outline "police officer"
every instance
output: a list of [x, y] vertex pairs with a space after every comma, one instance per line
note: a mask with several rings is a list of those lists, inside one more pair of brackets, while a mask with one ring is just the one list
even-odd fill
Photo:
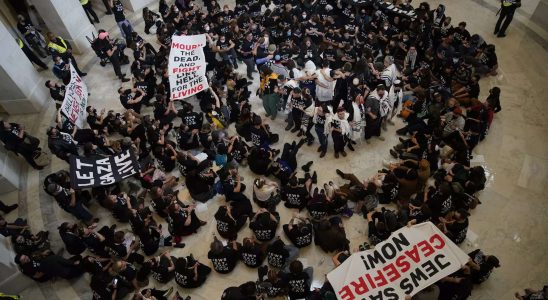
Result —
[[68, 42], [59, 36], [56, 37], [53, 33], [49, 32], [48, 31], [47, 36], [49, 42], [47, 46], [48, 50], [52, 56], [52, 57], [59, 56], [67, 63], [70, 61], [74, 67], [77, 73], [82, 77], [88, 74], [81, 72], [79, 68], [75, 59], [72, 54], [72, 47], [69, 42]]
[[20, 38], [16, 38], [16, 42], [17, 42], [19, 46], [30, 61], [39, 66], [44, 70], [48, 69], [48, 66], [38, 58], [34, 52], [25, 44], [23, 42]]
[[505, 32], [507, 28], [511, 22], [513, 18], [514, 13], [517, 8], [521, 7], [521, 0], [501, 0], [501, 7], [499, 11], [499, 16], [498, 20], [496, 24], [494, 33], [499, 37], [504, 37], [506, 36]]

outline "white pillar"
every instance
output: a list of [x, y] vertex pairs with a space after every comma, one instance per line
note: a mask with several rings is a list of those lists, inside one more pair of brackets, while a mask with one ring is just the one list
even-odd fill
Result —
[[0, 60], [0, 104], [8, 114], [15, 114], [36, 113], [41, 111], [45, 104], [49, 100], [49, 96], [42, 80], [35, 68], [20, 48], [4, 23], [0, 21], [0, 41], [2, 41]]
[[30, 0], [33, 4], [51, 32], [69, 41], [73, 47], [74, 53], [82, 53], [92, 48], [86, 38], [86, 35], [91, 36], [94, 32], [96, 35], [96, 30], [87, 17], [79, 1], [75, 0]]
[[143, 8], [149, 5], [154, 2], [155, 4], [156, 2], [156, 7], [150, 8], [155, 11], [157, 10], [157, 5], [158, 1], [150, 0], [121, 0], [122, 4], [123, 4], [125, 9], [135, 12], [139, 11]]

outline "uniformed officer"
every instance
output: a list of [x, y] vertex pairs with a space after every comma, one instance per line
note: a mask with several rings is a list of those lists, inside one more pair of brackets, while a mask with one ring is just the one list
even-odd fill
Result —
[[501, 7], [499, 11], [499, 16], [498, 20], [496, 24], [494, 33], [499, 37], [504, 37], [506, 36], [505, 32], [507, 28], [511, 22], [513, 18], [514, 13], [517, 8], [521, 7], [521, 0], [501, 0]]

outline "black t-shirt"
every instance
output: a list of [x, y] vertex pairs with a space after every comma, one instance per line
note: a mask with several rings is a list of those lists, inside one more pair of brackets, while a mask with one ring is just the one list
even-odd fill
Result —
[[310, 287], [306, 285], [309, 278], [308, 273], [302, 272], [298, 274], [291, 273], [284, 276], [287, 283], [288, 283], [289, 293], [288, 293], [291, 299], [297, 299], [306, 298], [310, 293]]
[[133, 99], [133, 94], [132, 94], [130, 89], [127, 89], [119, 96], [122, 106], [127, 109], [133, 109], [136, 104], [130, 104], [127, 102]]
[[111, 283], [111, 277], [101, 274], [92, 276], [90, 285], [93, 295], [93, 300], [112, 300], [113, 289]]
[[310, 224], [306, 224], [308, 225], [303, 225], [307, 228], [301, 228], [301, 230], [298, 226], [294, 226], [291, 230], [287, 232], [288, 237], [295, 246], [300, 248], [305, 247], [311, 244], [312, 242], [312, 225]]
[[276, 228], [277, 230], [278, 223], [271, 220], [270, 221], [269, 223], [265, 225], [260, 223], [256, 221], [251, 223], [250, 226], [256, 237], [258, 241], [269, 241], [273, 239], [276, 233]]
[[267, 251], [267, 260], [270, 265], [276, 268], [283, 268], [286, 262], [286, 260], [289, 256], [289, 253], [285, 248], [281, 247], [276, 247], [271, 244], [268, 248]]
[[256, 128], [254, 125], [251, 129], [251, 139], [254, 146], [259, 147], [264, 146], [269, 143], [268, 142], [269, 135], [268, 134], [262, 127]]
[[134, 265], [131, 264], [126, 262], [126, 266], [124, 270], [121, 271], [118, 275], [123, 279], [129, 282], [131, 282], [137, 275], [137, 271]]
[[67, 189], [62, 189], [58, 194], [54, 196], [57, 202], [61, 208], [65, 210], [69, 209], [69, 206], [72, 198]]
[[226, 274], [232, 271], [235, 267], [237, 262], [238, 254], [235, 250], [227, 246], [225, 246], [220, 254], [215, 254], [210, 250], [207, 257], [212, 261], [213, 269], [217, 272], [222, 274]]
[[226, 207], [220, 206], [214, 217], [217, 222], [217, 229], [221, 236], [226, 237], [233, 236], [237, 233], [236, 230], [236, 221], [235, 221], [227, 215], [226, 211]]
[[60, 235], [65, 245], [66, 251], [73, 255], [77, 255], [83, 252], [86, 248], [86, 247], [83, 242], [82, 238], [75, 234], [70, 232], [66, 232], [64, 233], [60, 233]]
[[308, 192], [307, 193], [306, 187], [302, 186], [293, 187], [289, 186], [282, 189], [282, 198], [285, 202], [285, 206], [289, 208], [302, 208], [306, 205]]
[[188, 112], [183, 115], [182, 114], [182, 119], [183, 123], [187, 125], [191, 130], [194, 129], [199, 129], [202, 127], [203, 119], [203, 115], [200, 113], [196, 113], [198, 112], [190, 111], [192, 112]]
[[121, 2], [119, 1], [114, 1], [112, 9], [115, 19], [116, 22], [120, 22], [126, 20], [126, 18], [124, 12], [124, 8]]
[[[171, 259], [164, 256], [162, 256], [158, 265], [151, 268], [151, 273], [153, 278], [157, 280], [159, 282], [164, 284], [168, 282], [172, 279], [174, 275], [174, 271], [169, 271], [168, 267], [169, 267], [170, 263], [169, 260]], [[173, 259], [175, 258], [170, 258]]]
[[27, 263], [21, 266], [21, 267], [23, 274], [24, 274], [32, 278], [34, 276], [39, 272], [42, 272], [41, 263], [38, 261], [34, 259], [30, 258], [30, 259], [29, 263]]
[[125, 258], [125, 257], [127, 254], [127, 249], [124, 244], [119, 244], [113, 243], [112, 245], [108, 246], [108, 251], [110, 255], [115, 257], [119, 259], [121, 258]]
[[258, 245], [257, 245], [250, 248], [244, 247], [240, 248], [239, 252], [241, 261], [249, 267], [255, 268], [260, 266], [262, 263], [264, 259], [264, 255], [260, 252], [259, 247]]

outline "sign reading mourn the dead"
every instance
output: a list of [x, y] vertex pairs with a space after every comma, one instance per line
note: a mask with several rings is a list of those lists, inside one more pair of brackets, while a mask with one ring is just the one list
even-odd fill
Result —
[[206, 63], [203, 48], [206, 44], [206, 37], [203, 35], [181, 36], [173, 36], [172, 39], [169, 62], [170, 98], [173, 100], [186, 98], [208, 88], [209, 87], [206, 76]]
[[120, 154], [113, 156], [98, 159], [72, 156], [70, 162], [70, 167], [71, 185], [73, 189], [78, 189], [99, 186], [104, 186], [113, 184], [131, 176], [139, 172], [139, 165], [132, 151], [126, 150]]
[[78, 128], [83, 128], [86, 120], [86, 112], [88, 93], [86, 85], [76, 71], [72, 64], [70, 64], [70, 68], [71, 78], [70, 82], [66, 86], [65, 96], [62, 104], [61, 109], [62, 113], [69, 119], [71, 123], [75, 124]]
[[395, 232], [384, 242], [377, 244], [375, 248], [370, 250], [354, 253], [338, 267], [331, 272], [327, 276], [337, 295], [338, 299], [345, 300], [404, 300], [406, 295], [412, 296], [446, 276], [458, 270], [467, 263], [469, 257], [452, 242], [432, 223], [428, 222], [409, 227], [405, 227]]

